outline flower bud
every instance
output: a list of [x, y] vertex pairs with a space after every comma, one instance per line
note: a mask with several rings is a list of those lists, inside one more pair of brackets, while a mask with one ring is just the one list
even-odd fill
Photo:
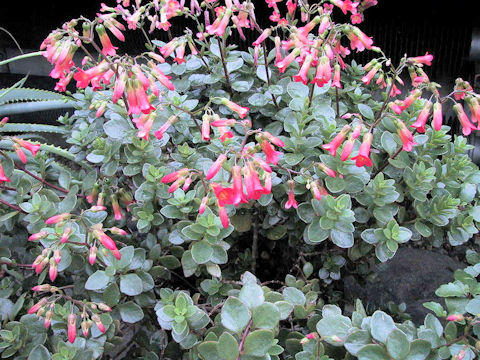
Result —
[[77, 330], [76, 325], [77, 317], [75, 314], [71, 313], [68, 317], [67, 326], [68, 339], [70, 343], [74, 343], [74, 342], [76, 338], [76, 332]]

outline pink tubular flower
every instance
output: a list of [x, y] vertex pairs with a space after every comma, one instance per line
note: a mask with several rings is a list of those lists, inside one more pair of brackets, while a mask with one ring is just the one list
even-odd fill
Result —
[[293, 76], [293, 80], [296, 82], [301, 82], [306, 85], [308, 82], [308, 72], [310, 68], [313, 58], [311, 54], [308, 54], [305, 59], [300, 69], [298, 74]]
[[178, 120], [178, 117], [176, 115], [172, 115], [158, 130], [154, 132], [154, 136], [158, 139], [162, 139], [163, 138], [163, 134]]
[[396, 121], [397, 130], [397, 134], [400, 138], [402, 142], [403, 148], [402, 146], [403, 151], [404, 151], [408, 152], [412, 150], [414, 145], [418, 145], [417, 144], [414, 140], [413, 135], [403, 122], [399, 120]]
[[0, 182], [9, 182], [11, 181], [10, 178], [8, 178], [5, 174], [4, 169], [1, 163], [0, 164]]
[[210, 123], [211, 126], [218, 127], [233, 126], [236, 124], [236, 120], [234, 119], [219, 119], [221, 120], [216, 120]]
[[60, 239], [61, 244], [62, 243], [66, 243], [68, 240], [68, 239], [72, 232], [72, 229], [69, 227], [65, 227], [64, 231]]
[[266, 157], [266, 162], [274, 165], [278, 164], [279, 158], [279, 156], [283, 153], [274, 150], [273, 146], [266, 140], [262, 140], [264, 141], [260, 141], [260, 146]]
[[232, 111], [236, 112], [238, 114], [241, 119], [245, 118], [249, 110], [249, 108], [247, 107], [243, 107], [225, 98], [222, 98], [220, 103], [226, 106]]
[[37, 152], [40, 150], [41, 146], [41, 144], [34, 144], [19, 138], [14, 137], [13, 139], [15, 143], [19, 145], [20, 147], [24, 148], [29, 151], [30, 151], [33, 156], [36, 156]]
[[338, 89], [342, 88], [342, 86], [340, 80], [341, 74], [340, 70], [340, 66], [339, 64], [335, 64], [334, 69], [334, 77], [332, 82], [331, 85], [333, 87], [340, 88]]
[[277, 137], [273, 135], [269, 132], [265, 131], [263, 131], [262, 134], [264, 136], [273, 144], [279, 147], [284, 147], [285, 145], [283, 141]]
[[440, 131], [442, 126], [443, 121], [442, 106], [440, 102], [436, 102], [433, 106], [433, 126], [436, 131]]
[[327, 56], [323, 55], [320, 59], [317, 66], [316, 73], [314, 78], [311, 82], [312, 84], [316, 84], [317, 86], [322, 87], [331, 80], [332, 72], [331, 66], [330, 64], [330, 60]]
[[462, 314], [456, 313], [458, 314], [454, 314], [450, 315], [446, 318], [448, 320], [446, 321], [451, 321], [460, 322], [464, 320], [464, 315]]
[[359, 3], [358, 2], [354, 2], [354, 3], [350, 0], [330, 0], [331, 3], [336, 6], [340, 8], [344, 14], [347, 14], [347, 12], [356, 12], [356, 9]]
[[254, 41], [252, 45], [255, 46], [259, 46], [263, 41], [269, 37], [271, 33], [271, 29], [265, 29], [259, 37]]
[[328, 151], [329, 151], [332, 156], [336, 156], [337, 149], [339, 148], [344, 141], [348, 133], [351, 129], [350, 125], [345, 125], [342, 129], [334, 138], [330, 143], [326, 144], [323, 145], [322, 148]]
[[224, 154], [220, 154], [217, 159], [212, 165], [209, 169], [206, 175], [206, 179], [209, 180], [213, 178], [219, 171], [223, 164], [227, 158], [228, 157]]
[[165, 75], [152, 61], [148, 61], [148, 65], [151, 70], [151, 74], [164, 86], [168, 89], [170, 90], [174, 90], [175, 88], [172, 82], [169, 79], [172, 77]]
[[286, 69], [291, 62], [292, 62], [300, 55], [301, 51], [299, 48], [295, 48], [289, 55], [282, 60], [276, 63], [275, 65], [279, 70], [281, 73], [285, 72]]
[[370, 133], [368, 133], [364, 135], [362, 144], [361, 144], [358, 155], [352, 158], [352, 160], [356, 160], [356, 165], [357, 167], [368, 166], [372, 166], [372, 163], [370, 158], [370, 154], [371, 144], [373, 139], [373, 135]]
[[181, 64], [187, 61], [185, 59], [184, 57], [185, 51], [185, 46], [186, 46], [185, 42], [181, 42], [177, 48], [176, 48], [174, 61], [178, 64]]
[[407, 60], [415, 64], [425, 64], [429, 66], [431, 66], [431, 62], [433, 59], [433, 55], [427, 53], [425, 55], [421, 56], [408, 58]]
[[92, 246], [89, 250], [89, 252], [88, 261], [90, 265], [94, 265], [95, 261], [96, 261], [97, 251], [98, 250], [96, 246]]
[[245, 195], [243, 191], [243, 184], [241, 174], [241, 167], [237, 165], [236, 165], [232, 167], [233, 188], [232, 186], [233, 193], [233, 197], [232, 204], [236, 206], [241, 203], [244, 199]]
[[228, 228], [229, 226], [229, 220], [227, 212], [225, 208], [225, 207], [219, 205], [218, 207], [218, 211], [219, 215], [222, 225], [224, 228]]
[[253, 164], [249, 163], [242, 168], [246, 191], [246, 199], [258, 200], [266, 191], [261, 184], [259, 179], [258, 174]]
[[210, 115], [206, 114], [205, 113], [202, 117], [201, 135], [203, 140], [205, 141], [209, 141], [210, 139]]
[[432, 107], [432, 102], [430, 101], [426, 101], [424, 107], [418, 116], [417, 119], [414, 124], [411, 125], [411, 127], [416, 128], [419, 133], [424, 133], [425, 131], [425, 126], [427, 121], [430, 114], [430, 111]]
[[67, 326], [68, 339], [70, 343], [74, 343], [74, 342], [76, 338], [77, 326], [76, 328], [77, 316], [74, 314], [72, 313], [68, 315]]
[[28, 310], [28, 314], [33, 314], [37, 312], [38, 310], [46, 305], [48, 301], [48, 298], [42, 298], [40, 301], [35, 304]]
[[28, 239], [30, 241], [34, 241], [42, 239], [48, 236], [48, 232], [44, 230], [41, 231], [37, 233], [32, 234]]
[[54, 260], [58, 265], [61, 261], [61, 251], [58, 249], [57, 248], [54, 252], [54, 256], [53, 258]]
[[352, 133], [347, 141], [343, 147], [341, 154], [341, 159], [342, 161], [346, 161], [350, 156], [354, 146], [356, 137], [355, 138]]
[[49, 284], [43, 284], [41, 285], [37, 285], [32, 288], [32, 291], [43, 292], [47, 292], [52, 291], [52, 286]]
[[100, 41], [102, 45], [102, 53], [106, 56], [114, 56], [116, 55], [116, 51], [118, 48], [113, 46], [103, 25], [96, 25], [95, 29], [99, 37]]
[[321, 200], [322, 197], [328, 195], [328, 193], [324, 187], [319, 185], [317, 181], [312, 181], [314, 182], [309, 183], [310, 188], [313, 195], [317, 200]]
[[476, 97], [469, 96], [465, 98], [465, 101], [469, 108], [471, 112], [471, 118], [472, 122], [477, 123], [480, 125], [480, 105]]
[[285, 204], [285, 209], [289, 209], [292, 207], [296, 209], [298, 208], [298, 204], [295, 198], [294, 188], [294, 184], [293, 180], [289, 180], [288, 183], [289, 190], [288, 193], [288, 200]]
[[22, 163], [26, 164], [27, 162], [27, 158], [25, 152], [17, 145], [19, 144], [14, 144], [13, 147], [17, 155], [22, 162]]
[[206, 208], [208, 200], [208, 196], [204, 196], [202, 199], [201, 204], [200, 202], [199, 211], [198, 209], [199, 214], [203, 214]]
[[95, 238], [99, 240], [102, 245], [109, 250], [113, 251], [117, 249], [117, 247], [114, 241], [100, 229], [98, 228], [93, 228], [93, 229], [92, 233]]
[[56, 278], [58, 274], [58, 269], [57, 264], [54, 259], [55, 258], [51, 258], [50, 260], [49, 273], [49, 277], [52, 282], [55, 281]]
[[114, 216], [115, 220], [119, 221], [120, 220], [123, 218], [123, 215], [120, 207], [116, 196], [112, 194], [111, 199], [112, 207], [114, 212]]
[[189, 169], [187, 168], [183, 168], [181, 169], [166, 175], [162, 177], [161, 182], [165, 184], [173, 182], [182, 177], [184, 177], [189, 174]]
[[459, 119], [460, 123], [462, 127], [462, 131], [465, 136], [467, 136], [471, 134], [472, 130], [477, 130], [477, 127], [471, 123], [463, 108], [464, 107], [460, 104], [458, 103], [453, 106], [453, 107]]
[[408, 108], [420, 97], [422, 93], [421, 90], [416, 89], [412, 91], [411, 91], [410, 95], [405, 98], [404, 100], [399, 103], [399, 105], [402, 111], [406, 110]]
[[71, 214], [67, 213], [61, 213], [63, 214], [56, 215], [49, 218], [44, 222], [48, 225], [56, 224], [66, 220], [70, 218], [71, 216]]
[[323, 163], [319, 163], [318, 166], [318, 168], [324, 172], [327, 175], [334, 178], [336, 177], [336, 172], [328, 167]]
[[91, 317], [91, 319], [97, 326], [100, 331], [100, 332], [105, 333], [106, 330], [105, 327], [100, 318], [98, 315], [99, 314], [93, 314]]
[[369, 84], [375, 75], [381, 68], [381, 64], [377, 64], [364, 76], [363, 76], [361, 80], [367, 85]]

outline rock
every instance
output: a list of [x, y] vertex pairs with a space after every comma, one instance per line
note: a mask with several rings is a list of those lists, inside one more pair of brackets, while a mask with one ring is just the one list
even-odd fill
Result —
[[455, 260], [446, 255], [433, 251], [411, 248], [400, 248], [392, 260], [376, 265], [372, 279], [364, 285], [360, 284], [353, 276], [345, 277], [344, 288], [346, 298], [352, 300], [359, 298], [366, 304], [371, 304], [378, 308], [385, 308], [387, 303], [391, 301], [397, 304], [404, 302], [407, 306], [406, 312], [412, 316], [412, 320], [417, 324], [422, 324], [424, 318], [430, 311], [421, 304], [430, 301], [442, 302], [435, 294], [436, 289], [443, 284], [453, 281], [453, 273], [456, 269], [466, 267], [464, 263]]

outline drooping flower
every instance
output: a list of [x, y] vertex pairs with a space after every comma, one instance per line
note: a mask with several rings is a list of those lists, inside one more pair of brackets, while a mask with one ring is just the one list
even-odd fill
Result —
[[310, 68], [311, 64], [313, 60], [313, 56], [310, 54], [308, 54], [305, 59], [300, 69], [298, 74], [293, 76], [293, 80], [296, 82], [301, 82], [306, 85], [308, 82], [308, 72]]
[[330, 63], [330, 59], [325, 55], [323, 55], [319, 60], [317, 67], [315, 76], [313, 80], [311, 82], [312, 84], [316, 84], [317, 86], [322, 87], [326, 84], [331, 80], [332, 72], [331, 66]]
[[294, 181], [289, 179], [288, 184], [289, 189], [288, 194], [288, 199], [286, 203], [285, 204], [285, 209], [289, 209], [292, 207], [296, 209], [298, 208], [298, 203], [295, 198], [294, 187]]
[[373, 134], [369, 132], [364, 135], [362, 144], [360, 146], [359, 152], [357, 156], [356, 156], [351, 159], [356, 161], [356, 165], [357, 167], [368, 166], [372, 166], [372, 163], [370, 157], [371, 144], [373, 139]]
[[350, 156], [354, 146], [355, 142], [355, 138], [352, 133], [352, 135], [349, 136], [349, 138], [345, 144], [342, 149], [341, 155], [341, 159], [342, 161], [346, 161]]
[[327, 175], [334, 178], [336, 177], [336, 172], [328, 167], [323, 163], [318, 163], [317, 165], [319, 169], [325, 173]]
[[315, 199], [320, 200], [321, 200], [322, 197], [328, 195], [328, 193], [326, 189], [322, 186], [319, 185], [318, 181], [313, 181], [308, 184], [308, 185]]
[[323, 145], [322, 148], [328, 151], [329, 151], [332, 156], [336, 156], [337, 149], [339, 148], [344, 141], [348, 133], [351, 129], [351, 125], [345, 125], [342, 129], [334, 138], [330, 143], [326, 144]]
[[377, 64], [364, 76], [363, 76], [361, 80], [367, 85], [369, 84], [375, 75], [381, 68], [381, 64]]
[[473, 130], [477, 130], [477, 127], [473, 124], [470, 121], [461, 104], [457, 103], [453, 107], [459, 119], [460, 123], [462, 127], [462, 133], [466, 136], [470, 135], [472, 131]]
[[332, 82], [331, 85], [333, 87], [340, 88], [338, 89], [342, 88], [342, 86], [340, 80], [341, 74], [340, 70], [340, 66], [339, 64], [335, 64], [334, 69], [334, 77]]
[[73, 313], [72, 313], [68, 315], [67, 328], [68, 339], [70, 343], [74, 343], [76, 338], [77, 326], [76, 328], [77, 316]]
[[286, 69], [291, 62], [292, 62], [300, 55], [301, 51], [299, 48], [295, 48], [291, 53], [282, 60], [276, 63], [275, 65], [281, 73], [285, 72]]
[[34, 144], [32, 143], [16, 137], [13, 137], [12, 140], [21, 147], [29, 151], [30, 151], [33, 156], [36, 156], [41, 147], [41, 144]]
[[402, 150], [408, 152], [412, 150], [413, 146], [417, 144], [414, 140], [413, 135], [411, 132], [401, 120], [395, 120], [395, 124], [397, 128], [397, 134], [400, 138], [402, 142]]
[[69, 237], [72, 233], [73, 232], [72, 228], [68, 227], [65, 227], [64, 231], [60, 239], [61, 244], [62, 243], [66, 243], [67, 242]]
[[418, 116], [416, 121], [411, 126], [411, 127], [416, 128], [419, 133], [424, 133], [425, 131], [425, 126], [427, 121], [430, 114], [430, 111], [433, 105], [431, 101], [427, 100], [425, 103], [424, 107]]
[[10, 178], [8, 178], [5, 174], [4, 169], [1, 163], [0, 164], [0, 182], [9, 182], [11, 181]]
[[269, 141], [265, 140], [261, 140], [260, 143], [261, 148], [264, 153], [266, 157], [266, 162], [274, 165], [278, 164], [279, 158], [279, 157], [282, 153], [278, 151], [275, 150]]
[[227, 159], [227, 156], [224, 154], [220, 154], [217, 159], [212, 165], [209, 169], [206, 175], [206, 179], [209, 180], [211, 179], [218, 173], [226, 159]]
[[118, 48], [113, 46], [103, 25], [99, 24], [100, 25], [96, 25], [95, 29], [99, 37], [100, 41], [102, 45], [102, 53], [106, 56], [114, 56], [116, 55], [116, 51]]
[[233, 197], [232, 204], [236, 206], [245, 200], [245, 195], [243, 191], [243, 185], [241, 173], [241, 167], [237, 165], [236, 165], [232, 167], [232, 171], [233, 187], [232, 186], [233, 193]]
[[226, 106], [232, 111], [236, 112], [238, 114], [241, 119], [245, 118], [249, 110], [249, 108], [247, 107], [243, 107], [225, 98], [222, 98], [220, 103]]
[[56, 278], [58, 274], [58, 267], [56, 262], [54, 258], [51, 258], [50, 260], [49, 273], [49, 278], [52, 282], [55, 281]]
[[98, 250], [96, 246], [92, 246], [91, 248], [90, 246], [89, 252], [88, 261], [90, 265], [94, 265], [95, 261], [96, 261], [97, 251]]
[[158, 130], [154, 132], [154, 136], [158, 139], [162, 139], [163, 138], [163, 134], [178, 120], [178, 117], [176, 115], [172, 115]]
[[204, 114], [202, 117], [201, 135], [203, 140], [205, 141], [209, 141], [210, 139], [210, 122], [211, 116], [208, 114]]
[[48, 299], [49, 298], [45, 297], [43, 298], [31, 307], [30, 308], [28, 311], [28, 314], [34, 314], [40, 309], [46, 305], [48, 301]]
[[199, 214], [203, 214], [206, 208], [208, 200], [208, 196], [205, 196], [203, 197], [198, 210]]
[[228, 228], [229, 226], [229, 220], [227, 212], [225, 208], [225, 207], [218, 205], [218, 209], [219, 215], [222, 225], [224, 228]]
[[465, 102], [468, 106], [471, 112], [471, 118], [472, 122], [477, 123], [480, 125], [480, 105], [477, 98], [472, 96], [468, 96], [465, 98]]
[[258, 38], [254, 41], [252, 45], [254, 46], [258, 46], [268, 38], [271, 34], [271, 29], [269, 28], [267, 29], [265, 29]]
[[436, 131], [440, 131], [442, 126], [443, 121], [442, 106], [440, 102], [436, 102], [433, 106], [433, 126]]
[[114, 212], [114, 216], [115, 220], [119, 221], [120, 220], [123, 218], [123, 214], [120, 207], [116, 196], [115, 195], [111, 195], [111, 199], [112, 207]]

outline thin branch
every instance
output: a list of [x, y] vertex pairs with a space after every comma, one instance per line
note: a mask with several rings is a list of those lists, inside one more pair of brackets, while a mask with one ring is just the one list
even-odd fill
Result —
[[216, 39], [218, 40], [219, 49], [220, 53], [226, 81], [227, 85], [227, 89], [230, 94], [234, 93], [232, 91], [229, 75], [229, 73], [226, 65], [224, 49], [221, 40], [220, 42], [220, 38]]
[[249, 332], [250, 328], [252, 324], [252, 320], [251, 318], [243, 334], [238, 348], [239, 352], [239, 354], [236, 359], [236, 360], [240, 360], [242, 353], [243, 348], [245, 340]]
[[[55, 185], [48, 182], [44, 179], [34, 174], [28, 170], [17, 164], [14, 165], [17, 169], [22, 171], [34, 178], [43, 184], [54, 189], [63, 193], [68, 194], [70, 191], [61, 187]], [[85, 198], [85, 195], [81, 194], [76, 194], [76, 196], [81, 198]]]
[[2, 199], [0, 199], [0, 203], [9, 207], [16, 211], [26, 214], [27, 214], [27, 212], [23, 210], [19, 207], [17, 205], [11, 204], [8, 202]]

